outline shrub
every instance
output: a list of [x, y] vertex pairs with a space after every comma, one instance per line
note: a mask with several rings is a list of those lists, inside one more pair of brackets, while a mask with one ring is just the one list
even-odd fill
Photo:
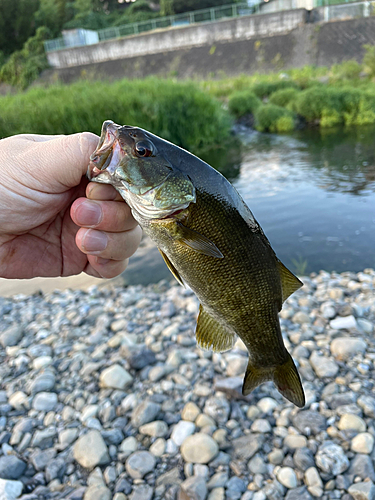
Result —
[[260, 99], [252, 92], [248, 90], [244, 90], [233, 93], [229, 98], [228, 107], [230, 112], [237, 118], [239, 118], [247, 114], [253, 113], [262, 103]]
[[316, 86], [303, 91], [297, 95], [295, 100], [291, 102], [291, 108], [300, 115], [305, 118], [307, 122], [311, 123], [316, 122], [320, 122], [322, 126], [327, 126], [327, 123], [336, 124], [343, 120], [343, 105], [340, 93], [341, 91], [337, 89], [320, 86]]
[[79, 82], [69, 85], [57, 85], [46, 88], [36, 87], [23, 94], [12, 96], [0, 97], [0, 137], [19, 133], [68, 134], [86, 130], [99, 134], [103, 120], [110, 119], [117, 123], [140, 126], [185, 148], [197, 153], [213, 144], [221, 143], [230, 135], [231, 119], [229, 113], [222, 108], [220, 102], [205, 93], [192, 83], [178, 83], [168, 80], [152, 78], [144, 80], [124, 80], [113, 83], [97, 82]]
[[299, 89], [299, 87], [294, 81], [288, 80], [279, 80], [271, 82], [261, 82], [254, 85], [251, 89], [258, 97], [262, 99], [279, 90], [289, 88]]
[[331, 69], [331, 73], [334, 78], [338, 80], [347, 79], [358, 79], [360, 74], [362, 70], [362, 66], [358, 62], [354, 60], [349, 60], [339, 64], [333, 65]]
[[300, 91], [294, 88], [285, 88], [287, 89], [282, 89], [275, 92], [270, 95], [269, 99], [270, 103], [283, 107], [286, 107], [289, 103], [291, 101], [295, 99], [297, 95]]
[[375, 45], [371, 45], [367, 44], [363, 46], [365, 50], [365, 54], [363, 58], [363, 63], [366, 69], [369, 73], [371, 76], [375, 76]]
[[288, 132], [294, 130], [294, 115], [289, 111], [279, 106], [272, 104], [266, 104], [259, 107], [255, 112], [255, 121], [257, 130], [263, 132], [267, 131], [272, 132]]

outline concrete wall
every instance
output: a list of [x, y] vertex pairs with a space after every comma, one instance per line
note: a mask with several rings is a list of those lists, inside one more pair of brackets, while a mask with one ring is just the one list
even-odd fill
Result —
[[250, 16], [245, 16], [221, 21], [174, 28], [120, 39], [116, 39], [89, 46], [66, 49], [48, 53], [48, 61], [51, 66], [60, 68], [80, 65], [84, 65], [129, 57], [141, 56], [169, 51], [214, 44], [224, 42], [230, 42], [285, 33], [289, 32], [305, 23], [307, 11], [302, 8], [288, 11]]

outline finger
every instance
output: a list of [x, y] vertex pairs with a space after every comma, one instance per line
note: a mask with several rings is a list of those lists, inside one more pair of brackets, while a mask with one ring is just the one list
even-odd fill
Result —
[[107, 184], [101, 184], [94, 182], [90, 182], [86, 189], [86, 197], [89, 199], [101, 201], [105, 200], [120, 201], [124, 201], [119, 192], [117, 191], [111, 186]]
[[[98, 142], [98, 136], [88, 132], [64, 136], [57, 136], [51, 140], [41, 141], [37, 141], [24, 151], [25, 157], [25, 164], [29, 174], [35, 176], [37, 167], [37, 176], [44, 189], [47, 186], [55, 192], [63, 192], [79, 184], [82, 176], [86, 174], [91, 153], [95, 150]], [[30, 155], [38, 158], [38, 162], [30, 162]]]
[[140, 243], [142, 235], [142, 231], [138, 225], [135, 228], [125, 232], [119, 233], [111, 233], [100, 231], [93, 229], [86, 229], [82, 228], [77, 232], [76, 239], [76, 244], [81, 251], [86, 254], [98, 256], [105, 259], [117, 260], [117, 261], [126, 259], [133, 255]]
[[109, 232], [123, 232], [135, 228], [137, 224], [131, 213], [129, 206], [125, 202], [109, 201], [100, 201], [88, 200], [85, 198], [79, 198], [72, 204], [71, 211], [72, 220], [78, 225], [82, 227], [93, 228]]
[[119, 275], [124, 272], [128, 264], [128, 259], [121, 261], [115, 261], [106, 259], [102, 259], [99, 257], [92, 256], [88, 256], [88, 263], [85, 270], [86, 273], [94, 277], [111, 279]]

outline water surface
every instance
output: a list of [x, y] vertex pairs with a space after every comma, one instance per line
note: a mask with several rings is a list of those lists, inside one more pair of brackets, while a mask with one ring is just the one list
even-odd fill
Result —
[[238, 176], [232, 181], [261, 225], [278, 256], [289, 268], [302, 274], [323, 269], [330, 271], [360, 271], [367, 267], [375, 268], [375, 127], [328, 131], [310, 130], [299, 131], [292, 136], [261, 134], [245, 129], [238, 131], [244, 145]]

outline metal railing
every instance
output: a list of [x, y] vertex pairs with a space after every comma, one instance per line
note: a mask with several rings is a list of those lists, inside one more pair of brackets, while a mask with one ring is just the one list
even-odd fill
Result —
[[[264, 0], [260, 0], [252, 5], [245, 3], [239, 3], [221, 6], [213, 8], [199, 10], [181, 14], [156, 18], [141, 22], [125, 24], [117, 27], [112, 27], [104, 29], [98, 31], [99, 41], [104, 41], [112, 39], [134, 35], [149, 31], [193, 24], [216, 21], [221, 19], [253, 14], [259, 13]], [[48, 40], [44, 42], [46, 52], [50, 52], [67, 48], [64, 38], [62, 37], [56, 39]], [[73, 46], [77, 47], [87, 45], [82, 43]], [[283, 2], [280, 2], [282, 8]], [[285, 10], [281, 8], [278, 10]]]

